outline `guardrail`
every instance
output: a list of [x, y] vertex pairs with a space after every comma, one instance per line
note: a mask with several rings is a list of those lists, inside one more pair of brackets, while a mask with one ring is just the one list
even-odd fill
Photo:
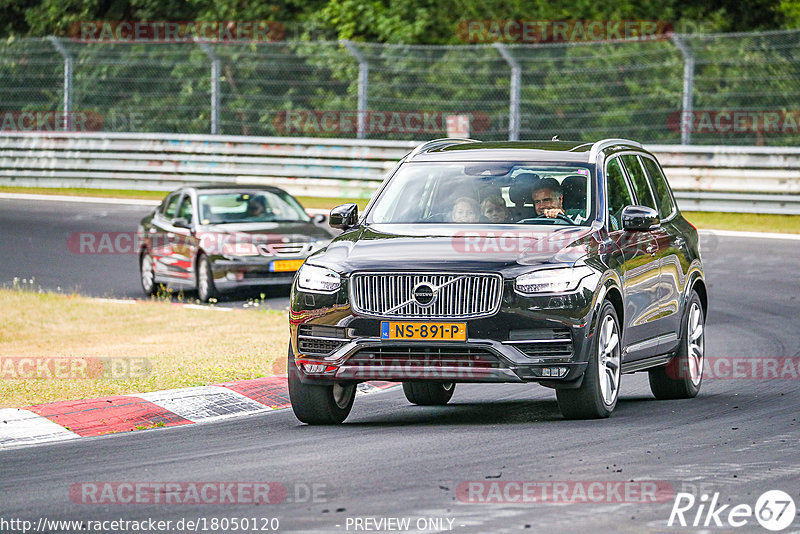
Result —
[[[156, 134], [28, 132], [0, 134], [0, 185], [35, 187], [171, 190], [187, 183], [219, 182], [272, 184], [284, 188], [295, 195], [359, 198], [369, 197], [388, 170], [419, 143], [412, 141], [403, 141]], [[800, 214], [800, 148], [717, 146], [649, 145], [648, 149], [656, 155], [663, 166], [683, 210]]]

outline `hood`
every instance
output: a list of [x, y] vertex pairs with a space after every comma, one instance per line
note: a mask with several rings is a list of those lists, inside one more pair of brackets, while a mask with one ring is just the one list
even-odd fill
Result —
[[334, 236], [331, 232], [311, 222], [297, 221], [299, 222], [270, 222], [248, 223], [234, 223], [203, 226], [199, 233], [216, 234], [236, 236], [239, 240], [251, 240], [257, 243], [282, 243], [313, 242], [319, 240], [330, 240]]
[[312, 256], [314, 264], [324, 265], [341, 272], [369, 270], [398, 270], [411, 269], [468, 271], [483, 270], [498, 271], [508, 268], [546, 264], [571, 264], [588, 252], [590, 247], [596, 246], [595, 227], [554, 227], [542, 225], [488, 225], [477, 227], [470, 225], [457, 225], [405, 224], [401, 225], [371, 225], [351, 230], [338, 237], [324, 250]]

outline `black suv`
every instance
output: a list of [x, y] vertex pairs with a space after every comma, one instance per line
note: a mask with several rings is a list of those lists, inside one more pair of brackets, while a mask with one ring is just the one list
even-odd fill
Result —
[[617, 403], [621, 374], [648, 370], [653, 395], [662, 399], [696, 397], [702, 382], [707, 294], [696, 229], [681, 215], [658, 161], [638, 143], [620, 138], [585, 144], [559, 141], [487, 143], [464, 139], [441, 139], [422, 144], [398, 163], [360, 216], [354, 203], [332, 209], [329, 224], [345, 231], [323, 249], [310, 256], [295, 277], [291, 295], [288, 370], [291, 404], [298, 419], [309, 424], [341, 423], [351, 411], [357, 383], [370, 380], [401, 381], [408, 401], [421, 405], [444, 405], [450, 400], [457, 382], [536, 382], [555, 389], [559, 408], [566, 418], [607, 418]]

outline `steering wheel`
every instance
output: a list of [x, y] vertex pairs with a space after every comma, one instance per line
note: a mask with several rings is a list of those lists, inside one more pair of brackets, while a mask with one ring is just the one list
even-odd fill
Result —
[[532, 218], [523, 219], [517, 222], [517, 224], [536, 223], [540, 223], [546, 221], [553, 221], [548, 224], [556, 224], [565, 223], [571, 225], [576, 224], [572, 220], [563, 213], [559, 213], [555, 218], [551, 218], [544, 215], [540, 215], [536, 217]]

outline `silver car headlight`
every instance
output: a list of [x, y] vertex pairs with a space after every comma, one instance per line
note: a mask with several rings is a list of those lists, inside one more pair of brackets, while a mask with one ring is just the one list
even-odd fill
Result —
[[338, 290], [341, 286], [341, 278], [339, 274], [327, 268], [312, 265], [304, 264], [297, 273], [297, 287], [304, 290], [314, 292], [329, 293]]
[[541, 293], [560, 293], [574, 291], [583, 279], [595, 273], [590, 267], [583, 265], [584, 266], [540, 270], [518, 276], [515, 281], [515, 290], [521, 294], [530, 295]]

